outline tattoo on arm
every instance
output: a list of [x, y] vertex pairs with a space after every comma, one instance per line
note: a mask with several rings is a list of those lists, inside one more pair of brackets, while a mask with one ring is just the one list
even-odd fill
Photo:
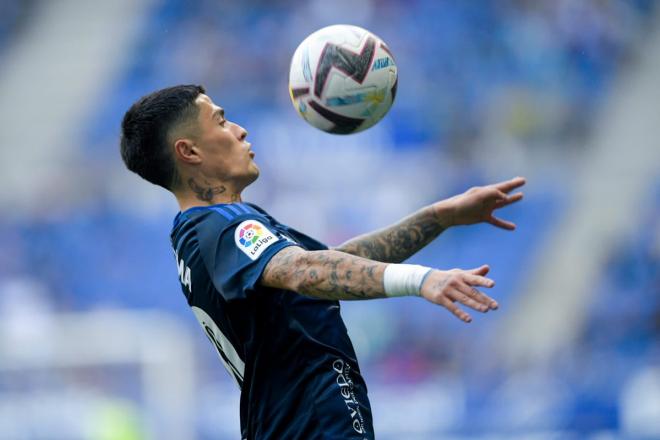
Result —
[[370, 233], [362, 235], [350, 240], [335, 249], [335, 250], [378, 261], [390, 263], [398, 263], [410, 257], [428, 244], [447, 228], [445, 224], [433, 211], [429, 206], [401, 220], [398, 224]]
[[189, 186], [193, 191], [198, 199], [207, 202], [212, 202], [214, 196], [224, 193], [226, 191], [226, 187], [222, 185], [216, 187], [208, 186], [210, 185], [204, 186], [200, 185], [196, 182], [194, 178], [190, 178], [188, 181]]
[[279, 252], [269, 261], [261, 277], [261, 284], [268, 287], [282, 288], [317, 298], [336, 300], [359, 300], [385, 297], [383, 283], [383, 274], [386, 264], [373, 261], [336, 251], [305, 251], [298, 247], [287, 247]]

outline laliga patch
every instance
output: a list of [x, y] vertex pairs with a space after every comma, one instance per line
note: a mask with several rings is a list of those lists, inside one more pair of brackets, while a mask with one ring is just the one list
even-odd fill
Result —
[[275, 235], [261, 223], [255, 220], [246, 220], [239, 224], [235, 231], [235, 240], [237, 247], [243, 251], [251, 260], [256, 260], [263, 252], [267, 248], [280, 239]]

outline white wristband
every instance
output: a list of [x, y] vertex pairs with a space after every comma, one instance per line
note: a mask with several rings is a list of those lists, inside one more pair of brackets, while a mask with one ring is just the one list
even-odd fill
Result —
[[427, 275], [432, 269], [424, 266], [407, 264], [389, 264], [385, 269], [383, 277], [383, 281], [385, 294], [389, 297], [404, 296], [419, 296], [421, 287]]

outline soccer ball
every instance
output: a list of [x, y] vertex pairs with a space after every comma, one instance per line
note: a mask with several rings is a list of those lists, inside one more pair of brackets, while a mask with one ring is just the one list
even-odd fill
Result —
[[296, 110], [311, 125], [329, 133], [342, 134], [356, 133], [372, 126], [384, 117], [393, 103], [397, 89], [397, 68], [392, 53], [382, 40], [363, 28], [349, 25], [333, 25], [321, 29], [308, 36], [298, 47], [292, 57], [289, 80], [289, 88], [291, 99]]

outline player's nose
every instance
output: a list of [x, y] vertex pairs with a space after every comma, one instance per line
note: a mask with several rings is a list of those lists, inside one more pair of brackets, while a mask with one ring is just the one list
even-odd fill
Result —
[[237, 136], [240, 141], [244, 141], [246, 138], [248, 134], [247, 130], [245, 129], [241, 126], [237, 124], [235, 124], [235, 125], [237, 129]]

